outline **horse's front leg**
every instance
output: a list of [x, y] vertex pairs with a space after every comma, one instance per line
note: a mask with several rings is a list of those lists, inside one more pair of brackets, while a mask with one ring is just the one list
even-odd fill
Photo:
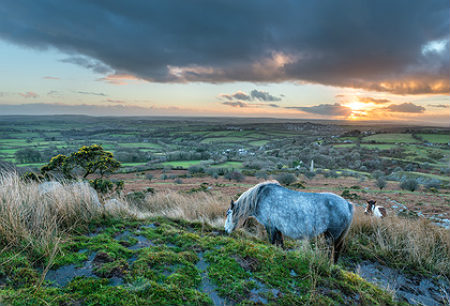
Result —
[[280, 247], [284, 248], [284, 243], [283, 236], [281, 232], [275, 228], [274, 228], [267, 226], [266, 225], [266, 229], [269, 239], [270, 243], [276, 245], [280, 246]]
[[279, 246], [280, 247], [284, 249], [284, 242], [283, 235], [279, 230], [275, 230], [275, 239], [274, 244]]

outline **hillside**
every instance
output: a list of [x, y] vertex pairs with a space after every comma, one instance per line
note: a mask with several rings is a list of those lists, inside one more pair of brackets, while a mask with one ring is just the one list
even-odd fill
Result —
[[361, 208], [357, 206], [355, 216], [342, 257], [337, 265], [330, 265], [322, 239], [315, 239], [310, 242], [286, 241], [286, 250], [270, 245], [263, 230], [254, 222], [249, 222], [241, 229], [231, 235], [223, 235], [223, 216], [228, 204], [229, 196], [201, 191], [193, 193], [159, 191], [142, 199], [121, 198], [116, 204], [96, 204], [90, 195], [88, 185], [65, 184], [61, 188], [42, 194], [37, 183], [24, 183], [14, 174], [0, 175], [0, 303], [8, 305], [113, 305], [186, 304], [190, 305], [253, 304], [387, 305], [404, 303], [434, 305], [448, 302], [450, 267], [450, 239], [448, 230], [437, 227], [425, 219], [413, 219], [391, 216], [383, 220], [375, 220], [363, 214]]
[[2, 287], [0, 294], [4, 303], [16, 305], [97, 305], [101, 304], [118, 305], [138, 305], [185, 304], [189, 305], [256, 304], [290, 305], [297, 304], [340, 304], [395, 305], [392, 295], [363, 280], [358, 276], [334, 265], [330, 267], [325, 257], [314, 257], [312, 252], [304, 252], [297, 250], [285, 251], [262, 242], [238, 236], [226, 237], [221, 230], [202, 224], [164, 218], [154, 218], [143, 221], [126, 221], [115, 219], [91, 225], [89, 233], [69, 234], [61, 244], [59, 254], [42, 259], [36, 266], [26, 255], [8, 252], [2, 253]]

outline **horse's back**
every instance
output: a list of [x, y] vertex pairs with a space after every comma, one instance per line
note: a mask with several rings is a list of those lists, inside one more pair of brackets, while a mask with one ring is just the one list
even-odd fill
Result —
[[309, 193], [292, 190], [275, 184], [270, 184], [262, 186], [258, 193], [258, 214], [257, 218], [264, 224], [270, 224], [276, 227], [292, 238], [298, 238], [306, 236], [314, 236], [329, 230], [335, 235], [339, 235], [351, 222], [353, 215], [353, 206], [340, 196], [332, 193]]

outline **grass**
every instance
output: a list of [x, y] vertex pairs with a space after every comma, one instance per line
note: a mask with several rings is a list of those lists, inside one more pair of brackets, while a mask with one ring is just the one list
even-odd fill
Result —
[[390, 216], [381, 220], [372, 218], [362, 213], [363, 212], [358, 210], [347, 238], [347, 251], [349, 255], [354, 257], [380, 261], [390, 266], [421, 275], [440, 274], [450, 278], [450, 232], [442, 228], [439, 228], [431, 224], [430, 220], [422, 219], [412, 220], [394, 216]]
[[261, 146], [265, 145], [269, 142], [271, 141], [269, 140], [255, 140], [257, 141], [253, 141], [249, 142], [250, 145], [255, 146]]
[[361, 148], [370, 149], [387, 150], [394, 148], [398, 147], [397, 146], [396, 144], [360, 144]]
[[193, 165], [197, 165], [203, 162], [206, 162], [206, 160], [189, 160], [187, 161], [170, 161], [161, 163], [161, 165], [166, 166], [179, 167], [183, 168], [187, 168]]
[[445, 144], [450, 142], [450, 135], [434, 134], [419, 134], [417, 135], [426, 141], [432, 143]]
[[243, 163], [241, 162], [233, 161], [230, 161], [222, 163], [219, 164], [211, 165], [212, 168], [241, 168], [243, 167]]
[[374, 141], [380, 143], [415, 143], [419, 142], [419, 141], [413, 138], [411, 134], [385, 133], [387, 134], [378, 134], [365, 137], [361, 141], [366, 142]]
[[[396, 304], [391, 295], [338, 266], [329, 264], [320, 242], [303, 243], [287, 240], [287, 247], [297, 247], [297, 251], [286, 251], [268, 244], [264, 232], [250, 232], [245, 228], [236, 232], [231, 236], [224, 236], [222, 232], [224, 212], [229, 204], [229, 197], [216, 193], [181, 194], [173, 191], [156, 193], [140, 201], [128, 202], [123, 199], [123, 206], [105, 210], [93, 203], [83, 190], [76, 192], [69, 184], [54, 193], [40, 194], [37, 184], [24, 184], [13, 174], [2, 174], [0, 181], [0, 280], [5, 279], [6, 283], [0, 290], [0, 302], [9, 305], [58, 305], [62, 303], [101, 304], [191, 304], [202, 305], [211, 304], [210, 298], [198, 288], [205, 272], [215, 285], [220, 296], [238, 304], [251, 304], [252, 291], [261, 286], [269, 289], [261, 295], [271, 304], [283, 305], [302, 304], [341, 304], [388, 305]], [[423, 220], [406, 219], [394, 216], [381, 220], [369, 218], [357, 209], [343, 256], [355, 262], [365, 259], [380, 261], [388, 265], [415, 273], [450, 275], [450, 233]], [[104, 252], [110, 260], [94, 267], [97, 278], [87, 277], [75, 278], [65, 286], [53, 287], [41, 277], [41, 272], [68, 264], [81, 265], [93, 252]], [[128, 242], [118, 241], [113, 237], [126, 230], [144, 236], [155, 245], [138, 250], [130, 250], [126, 246]], [[125, 283], [116, 286], [108, 284], [113, 271], [120, 271]], [[208, 266], [203, 273], [197, 268], [202, 256]], [[158, 227], [139, 227], [150, 222], [158, 223]], [[87, 236], [83, 234], [100, 229], [99, 235]], [[136, 258], [132, 264], [127, 262], [132, 258]]]
[[240, 137], [229, 136], [227, 137], [210, 137], [203, 139], [200, 143], [208, 144], [211, 143], [221, 142], [225, 143], [230, 142], [237, 142], [239, 143], [244, 142], [246, 143], [252, 140], [254, 140], [250, 138]]

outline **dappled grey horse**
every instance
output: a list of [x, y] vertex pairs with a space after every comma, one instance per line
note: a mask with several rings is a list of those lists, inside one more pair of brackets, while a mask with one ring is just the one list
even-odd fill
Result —
[[295, 239], [310, 239], [323, 233], [331, 248], [331, 257], [337, 262], [342, 245], [353, 218], [353, 205], [341, 197], [331, 193], [308, 193], [291, 190], [281, 186], [276, 182], [265, 182], [252, 187], [241, 195], [237, 201], [231, 201], [231, 206], [228, 210], [225, 225], [225, 232], [230, 233], [243, 221], [249, 217], [255, 217], [266, 229], [271, 243], [283, 246], [283, 235]]

